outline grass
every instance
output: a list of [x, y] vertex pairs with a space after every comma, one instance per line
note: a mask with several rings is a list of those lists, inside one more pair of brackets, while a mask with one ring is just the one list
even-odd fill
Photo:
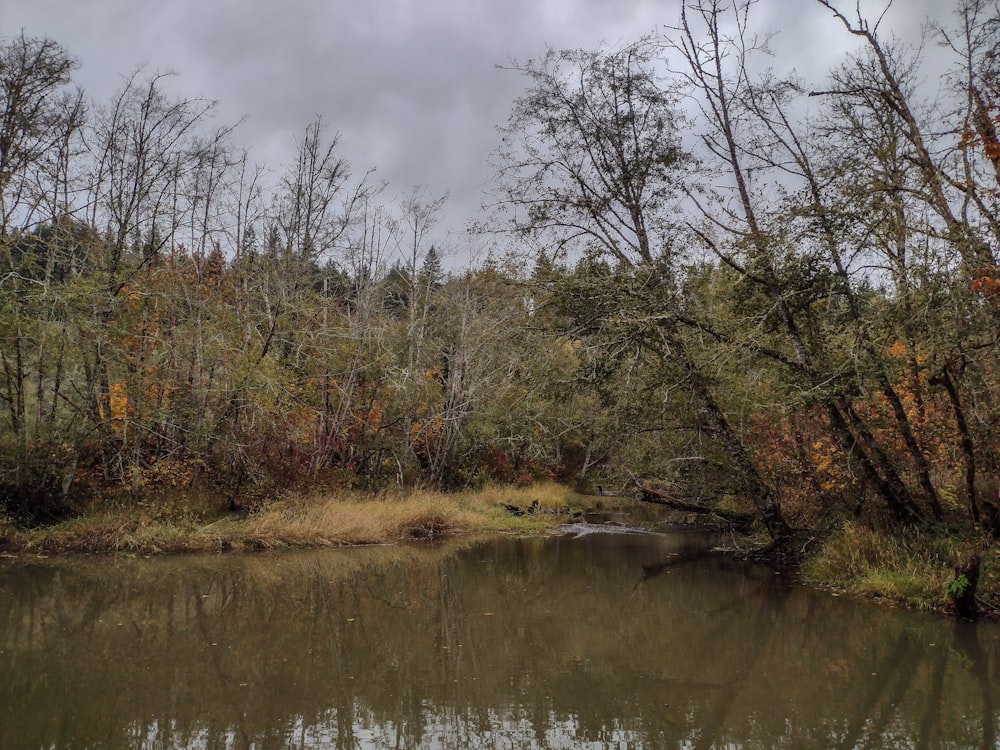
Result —
[[941, 528], [909, 529], [890, 533], [871, 529], [859, 524], [846, 522], [825, 540], [820, 549], [802, 567], [802, 578], [804, 582], [840, 590], [848, 593], [884, 599], [906, 606], [939, 611], [947, 610], [950, 605], [946, 590], [955, 577], [955, 568], [966, 561], [976, 550], [982, 552], [983, 560], [979, 589], [986, 605], [993, 608], [1000, 597], [1000, 574], [997, 563], [997, 547], [985, 538], [974, 534], [961, 534]]
[[[358, 493], [299, 495], [272, 502], [249, 514], [219, 514], [193, 505], [189, 497], [182, 503], [165, 502], [91, 510], [76, 518], [48, 527], [25, 530], [0, 517], [0, 552], [16, 553], [117, 552], [144, 554], [327, 547], [429, 540], [479, 533], [539, 533], [570, 520], [574, 513], [628, 503], [620, 498], [582, 496], [559, 484], [545, 483], [524, 488], [489, 486], [480, 490], [450, 493], [422, 490], [388, 492], [377, 495]], [[825, 538], [802, 566], [801, 578], [805, 583], [918, 608], [940, 611], [949, 609], [948, 587], [955, 579], [955, 568], [977, 550], [984, 556], [979, 592], [986, 607], [1000, 612], [1000, 568], [996, 546], [984, 537], [940, 528], [881, 531], [847, 521]], [[503, 506], [530, 507], [537, 500], [539, 512], [513, 515]]]
[[[548, 483], [525, 488], [495, 487], [451, 494], [424, 490], [392, 492], [375, 496], [360, 494], [297, 496], [275, 501], [248, 515], [234, 514], [205, 518], [190, 512], [172, 512], [166, 504], [94, 511], [49, 527], [27, 530], [0, 525], [0, 549], [9, 552], [123, 552], [150, 554], [223, 550], [249, 550], [379, 544], [480, 532], [539, 532], [566, 521], [572, 512], [586, 509], [588, 499], [560, 485]], [[504, 509], [503, 504], [525, 508], [537, 500], [540, 512], [516, 516]]]

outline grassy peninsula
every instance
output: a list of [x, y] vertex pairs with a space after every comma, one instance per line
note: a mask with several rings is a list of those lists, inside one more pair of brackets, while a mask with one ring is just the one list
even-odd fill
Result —
[[[296, 494], [264, 504], [249, 513], [226, 513], [180, 497], [169, 503], [109, 506], [102, 504], [62, 522], [28, 530], [0, 520], [0, 550], [9, 553], [112, 553], [155, 554], [224, 551], [251, 551], [303, 547], [327, 547], [391, 543], [416, 540], [432, 540], [458, 534], [512, 532], [535, 533], [565, 522], [587, 510], [627, 501], [617, 498], [585, 496], [552, 482], [524, 488], [494, 487], [455, 493], [419, 490], [366, 494], [361, 492]], [[506, 507], [524, 509], [518, 516]]]

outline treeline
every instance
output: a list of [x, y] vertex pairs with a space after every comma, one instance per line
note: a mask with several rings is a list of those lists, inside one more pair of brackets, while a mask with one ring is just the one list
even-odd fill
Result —
[[0, 139], [0, 511], [31, 523], [69, 513], [82, 498], [147, 499], [178, 491], [205, 492], [244, 508], [285, 489], [323, 486], [462, 485], [486, 480], [521, 481], [556, 470], [567, 429], [542, 403], [554, 399], [552, 378], [567, 357], [559, 347], [550, 351], [527, 326], [526, 296], [490, 266], [446, 277], [430, 237], [445, 200], [420, 190], [393, 202], [368, 174], [354, 177], [319, 120], [303, 131], [294, 161], [270, 187], [264, 171], [231, 146], [229, 129], [213, 129], [211, 103], [169, 98], [162, 77], [132, 77], [109, 105], [90, 104], [72, 86], [73, 59], [54, 42], [22, 36], [4, 43], [0, 55], [3, 90]]
[[[319, 120], [299, 137], [297, 157], [274, 186], [232, 145], [229, 129], [211, 129], [211, 103], [169, 98], [159, 77], [133, 77], [107, 106], [93, 105], [71, 87], [72, 59], [56, 43], [21, 36], [0, 50], [3, 92], [0, 132], [0, 440], [0, 488], [7, 513], [32, 522], [66, 511], [82, 495], [152, 497], [159, 491], [211, 489], [237, 508], [289, 487], [525, 481], [544, 475], [604, 484], [656, 480], [664, 491], [708, 503], [750, 504], [775, 539], [787, 539], [791, 527], [846, 513], [897, 525], [940, 519], [998, 529], [998, 245], [1000, 241], [1000, 34], [994, 5], [961, 0], [954, 25], [910, 46], [884, 40], [876, 23], [816, 0], [858, 45], [821, 84], [780, 77], [748, 30], [758, 6], [689, 1], [673, 29], [618, 49], [558, 52], [512, 67], [526, 79], [496, 154], [496, 211], [485, 224], [511, 258], [446, 276], [430, 239], [445, 200], [421, 191], [391, 202], [369, 174], [354, 176]], [[927, 95], [920, 55], [946, 56]]]

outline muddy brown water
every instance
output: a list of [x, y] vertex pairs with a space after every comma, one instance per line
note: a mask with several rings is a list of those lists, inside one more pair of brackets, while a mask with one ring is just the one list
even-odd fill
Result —
[[787, 584], [770, 571], [706, 554], [721, 539], [700, 533], [639, 534], [580, 523], [564, 536], [455, 541], [434, 547], [384, 547], [244, 556], [0, 560], [0, 749], [151, 748], [998, 748], [1000, 628], [958, 623], [920, 613], [893, 610]]

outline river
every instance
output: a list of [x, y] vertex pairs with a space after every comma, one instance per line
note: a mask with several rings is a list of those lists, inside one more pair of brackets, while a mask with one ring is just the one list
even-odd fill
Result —
[[1000, 669], [1000, 629], [888, 608], [791, 585], [765, 568], [739, 564], [708, 551], [722, 539], [699, 533], [613, 533], [581, 524], [561, 536], [452, 541], [437, 545], [379, 547], [272, 554], [163, 558], [0, 559], [0, 748], [66, 750], [88, 748], [666, 748], [996, 748], [997, 744], [997, 676]]

